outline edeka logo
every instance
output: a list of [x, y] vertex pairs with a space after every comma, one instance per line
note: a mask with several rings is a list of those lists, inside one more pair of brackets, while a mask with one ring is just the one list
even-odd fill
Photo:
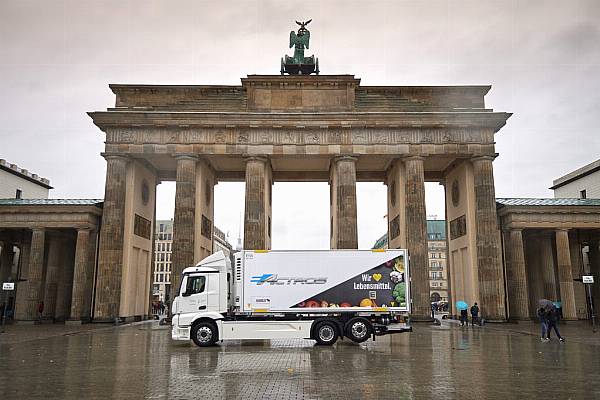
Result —
[[321, 277], [311, 277], [307, 278], [299, 277], [279, 277], [275, 274], [264, 274], [260, 276], [252, 276], [250, 282], [258, 285], [262, 285], [266, 283], [273, 285], [286, 285], [309, 284], [324, 284], [327, 282], [327, 278]]

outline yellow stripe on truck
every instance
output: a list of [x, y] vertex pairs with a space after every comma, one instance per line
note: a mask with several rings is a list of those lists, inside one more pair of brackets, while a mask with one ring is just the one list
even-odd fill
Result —
[[384, 252], [387, 250], [383, 249], [373, 249], [370, 251], [375, 252]]
[[267, 253], [270, 251], [268, 250], [254, 250], [254, 253]]

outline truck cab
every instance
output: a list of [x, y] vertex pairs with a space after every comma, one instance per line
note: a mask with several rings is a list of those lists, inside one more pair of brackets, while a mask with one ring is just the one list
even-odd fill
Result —
[[220, 251], [204, 259], [197, 266], [184, 269], [180, 286], [177, 291], [177, 295], [172, 303], [172, 310], [173, 338], [183, 335], [188, 341], [190, 328], [197, 320], [206, 319], [217, 321], [223, 319], [230, 306], [229, 301], [231, 297], [231, 261]]

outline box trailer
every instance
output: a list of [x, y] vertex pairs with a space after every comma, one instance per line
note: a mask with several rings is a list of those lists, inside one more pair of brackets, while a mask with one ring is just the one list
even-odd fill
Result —
[[403, 249], [387, 250], [342, 250], [288, 251], [244, 250], [236, 253], [231, 261], [221, 252], [216, 253], [183, 271], [180, 287], [172, 305], [172, 339], [177, 340], [193, 340], [198, 346], [207, 346], [227, 339], [274, 339], [297, 338], [313, 339], [319, 344], [331, 344], [344, 337], [359, 343], [377, 335], [405, 332], [412, 330], [407, 321], [411, 306], [409, 261], [407, 251]]

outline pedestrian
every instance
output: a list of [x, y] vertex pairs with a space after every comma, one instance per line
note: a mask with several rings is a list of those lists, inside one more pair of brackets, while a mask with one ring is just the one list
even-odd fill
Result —
[[564, 342], [565, 340], [560, 334], [559, 330], [558, 330], [557, 326], [559, 319], [559, 311], [554, 307], [548, 311], [546, 315], [547, 321], [547, 340], [548, 342], [553, 328], [560, 342]]
[[546, 336], [548, 332], [548, 326], [547, 313], [544, 307], [540, 307], [537, 311], [537, 315], [540, 321], [541, 329], [541, 342], [548, 342], [549, 340]]
[[466, 324], [468, 327], [468, 314], [466, 308], [460, 310], [460, 316], [461, 326], [465, 326]]
[[436, 320], [435, 319], [436, 304], [435, 303], [431, 303], [431, 311], [432, 319]]
[[42, 301], [40, 301], [38, 305], [38, 319], [39, 323], [42, 323], [42, 317], [44, 309], [44, 302]]
[[479, 318], [478, 316], [479, 312], [479, 308], [477, 302], [475, 302], [473, 306], [472, 306], [470, 310], [472, 318], [471, 321], [473, 326], [474, 326], [476, 322], [479, 326]]

